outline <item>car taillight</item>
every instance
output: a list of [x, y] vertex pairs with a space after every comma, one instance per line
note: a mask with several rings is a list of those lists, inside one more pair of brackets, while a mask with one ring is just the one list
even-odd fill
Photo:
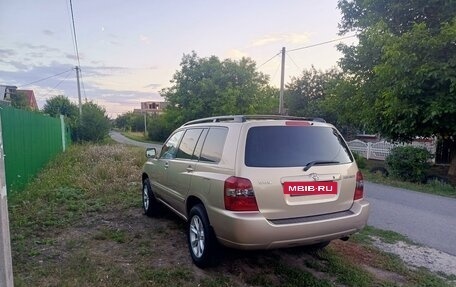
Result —
[[363, 198], [364, 188], [363, 180], [363, 176], [361, 172], [359, 170], [356, 175], [356, 183], [354, 196], [354, 200], [359, 200]]
[[232, 176], [225, 180], [224, 187], [224, 197], [225, 209], [233, 211], [258, 211], [258, 208], [252, 184], [250, 180], [244, 178], [236, 177]]

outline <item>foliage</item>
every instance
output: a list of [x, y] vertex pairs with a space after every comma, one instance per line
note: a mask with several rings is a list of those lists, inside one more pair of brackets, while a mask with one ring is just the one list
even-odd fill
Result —
[[[121, 129], [136, 132], [144, 132], [144, 115], [139, 113], [132, 112], [128, 112], [126, 113], [121, 115], [116, 118], [114, 122], [114, 126]], [[147, 115], [147, 122], [148, 122], [152, 119], [152, 115]]]
[[163, 142], [166, 140], [173, 130], [173, 127], [168, 123], [167, 118], [163, 115], [159, 115], [152, 117], [150, 121], [148, 121], [147, 132], [148, 132], [148, 136], [150, 140], [159, 142]]
[[363, 169], [366, 167], [366, 159], [360, 155], [355, 152], [353, 152], [353, 156], [357, 164], [358, 168]]
[[[354, 93], [350, 102], [358, 110], [363, 122], [372, 130], [394, 140], [408, 141], [417, 136], [436, 136], [456, 139], [456, 46], [453, 41], [456, 37], [456, 6], [453, 1], [444, 0], [426, 1], [415, 1], [409, 0], [398, 2], [383, 0], [378, 1], [340, 0], [339, 5], [343, 16], [340, 26], [341, 35], [354, 30], [358, 33], [359, 44], [350, 46], [342, 45], [338, 46], [344, 55], [340, 63], [343, 69], [354, 78]], [[452, 162], [453, 169], [456, 174], [456, 157]], [[456, 151], [456, 141], [452, 148]]]
[[74, 129], [74, 135], [78, 141], [86, 141], [99, 142], [108, 136], [109, 131], [111, 125], [106, 113], [105, 109], [92, 102], [87, 102], [82, 105], [82, 116], [78, 120], [77, 126]]
[[419, 148], [411, 146], [399, 146], [392, 149], [390, 154], [387, 157], [385, 161], [391, 175], [396, 178], [407, 181], [414, 182], [423, 182], [426, 177], [426, 172], [430, 166], [428, 161], [431, 157], [430, 153], [424, 148]]
[[71, 119], [76, 119], [78, 116], [78, 106], [70, 101], [68, 98], [62, 95], [58, 95], [49, 99], [47, 99], [45, 104], [43, 108], [43, 112], [50, 115], [51, 116], [58, 117], [56, 116], [63, 115]]
[[161, 91], [161, 95], [167, 100], [168, 104], [165, 117], [171, 127], [176, 127], [190, 120], [205, 117], [234, 114], [253, 114], [259, 110], [264, 111], [275, 110], [271, 105], [276, 101], [273, 95], [273, 89], [268, 89], [267, 83], [268, 77], [257, 71], [255, 62], [247, 58], [236, 61], [228, 59], [221, 61], [218, 57], [212, 56], [208, 58], [200, 58], [193, 52], [188, 55], [184, 55], [180, 65], [181, 69], [175, 73], [171, 81], [172, 86]]
[[106, 115], [106, 111], [103, 108], [92, 102], [87, 102], [82, 105], [82, 121], [79, 115], [79, 110], [77, 105], [73, 103], [65, 96], [60, 95], [51, 98], [47, 100], [43, 108], [43, 112], [55, 117], [62, 115], [64, 115], [70, 126], [73, 140], [78, 141], [89, 141], [98, 142], [104, 139], [108, 135], [111, 124]]
[[355, 134], [361, 127], [358, 113], [353, 113], [353, 106], [347, 101], [353, 95], [353, 86], [349, 84], [350, 79], [345, 77], [340, 70], [334, 68], [326, 71], [317, 70], [313, 67], [308, 70], [304, 70], [300, 77], [293, 77], [287, 86], [286, 101], [289, 115], [313, 117], [312, 116], [324, 118], [326, 121], [336, 125], [345, 137], [350, 138], [350, 134]]
[[287, 106], [290, 115], [328, 118], [325, 114], [323, 103], [324, 100], [329, 94], [332, 81], [338, 77], [340, 72], [334, 69], [324, 72], [318, 71], [313, 67], [308, 70], [304, 70], [301, 77], [293, 77], [287, 87]]
[[29, 109], [29, 106], [28, 99], [25, 93], [21, 92], [17, 92], [12, 94], [11, 95], [11, 106], [18, 109]]

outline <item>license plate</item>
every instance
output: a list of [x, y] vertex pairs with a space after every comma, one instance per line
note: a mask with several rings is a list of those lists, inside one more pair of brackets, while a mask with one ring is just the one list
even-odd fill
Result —
[[322, 195], [326, 194], [333, 195], [337, 194], [337, 182], [331, 181], [326, 182], [284, 182], [283, 188], [284, 194], [295, 195]]

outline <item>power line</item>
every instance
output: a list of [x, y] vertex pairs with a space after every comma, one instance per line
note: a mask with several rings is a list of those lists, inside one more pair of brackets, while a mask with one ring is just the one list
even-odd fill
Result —
[[275, 71], [273, 77], [272, 77], [270, 82], [274, 82], [275, 79], [277, 75], [278, 71], [279, 70], [281, 65], [280, 66], [280, 62], [279, 62]]
[[70, 74], [71, 69], [70, 72], [69, 70], [65, 78], [63, 79], [56, 85], [51, 89], [47, 90], [49, 91], [42, 97], [45, 97], [51, 93], [52, 91], [56, 90], [57, 87], [64, 81], [68, 78], [71, 73]]
[[286, 52], [286, 54], [292, 62], [296, 67], [298, 70], [299, 72], [301, 69], [296, 63], [293, 58], [292, 58], [288, 52]]
[[74, 17], [72, 2], [72, 0], [70, 0], [70, 7], [71, 13], [72, 25], [74, 38], [74, 42], [76, 54], [77, 59], [78, 63], [78, 66], [80, 66], [80, 59], [79, 55], [77, 39], [76, 34], [75, 24]]
[[257, 67], [259, 68], [261, 67], [273, 59], [277, 56], [281, 54], [281, 51], [279, 51], [279, 52], [266, 61], [262, 64]]
[[355, 37], [358, 35], [354, 34], [356, 35], [352, 35], [336, 39], [328, 41], [315, 44], [311, 45], [305, 46], [302, 47], [289, 50], [287, 51], [290, 52], [296, 51], [300, 50], [314, 47], [324, 45], [330, 43], [335, 42], [346, 39]]
[[70, 71], [74, 69], [72, 67], [71, 69], [54, 75], [34, 81], [33, 82], [22, 85], [18, 88], [20, 88], [34, 84], [51, 78], [61, 75]]

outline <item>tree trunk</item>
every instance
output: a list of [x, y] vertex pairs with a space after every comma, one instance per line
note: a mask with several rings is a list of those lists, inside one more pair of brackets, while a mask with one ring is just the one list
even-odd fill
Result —
[[453, 142], [450, 149], [450, 154], [452, 157], [452, 158], [450, 162], [450, 166], [448, 171], [448, 175], [452, 177], [456, 177], [456, 141], [453, 140]]
[[456, 156], [453, 156], [452, 161], [451, 159], [450, 166], [448, 171], [448, 175], [454, 177], [456, 176]]

